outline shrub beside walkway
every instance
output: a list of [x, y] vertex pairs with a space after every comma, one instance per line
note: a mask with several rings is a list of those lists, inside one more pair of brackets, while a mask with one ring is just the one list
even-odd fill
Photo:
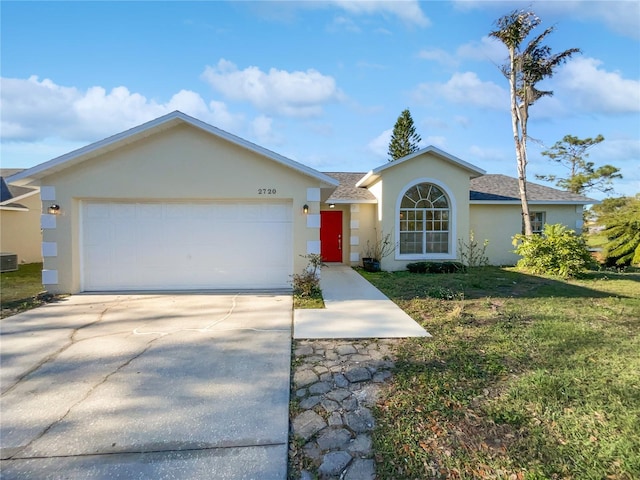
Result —
[[291, 430], [289, 479], [309, 480], [318, 475], [324, 479], [365, 480], [375, 479], [375, 466], [371, 435], [375, 422], [370, 407], [376, 404], [382, 384], [391, 378], [391, 370], [394, 366], [392, 347], [399, 339], [359, 339], [355, 340], [303, 340], [294, 342], [294, 364], [291, 397]]

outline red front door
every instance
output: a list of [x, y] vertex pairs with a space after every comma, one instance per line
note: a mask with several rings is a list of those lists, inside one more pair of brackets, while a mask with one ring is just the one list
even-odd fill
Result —
[[321, 255], [324, 262], [342, 262], [342, 211], [321, 211], [320, 242], [321, 240]]

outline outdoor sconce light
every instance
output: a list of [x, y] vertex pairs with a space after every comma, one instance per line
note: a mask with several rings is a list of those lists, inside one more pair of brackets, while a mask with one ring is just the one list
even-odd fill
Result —
[[335, 205], [336, 204], [333, 203], [329, 204], [329, 208], [332, 209], [336, 208], [335, 207]]
[[303, 212], [304, 214], [308, 214], [309, 210], [309, 207], [306, 203], [303, 207]]
[[48, 212], [49, 214], [58, 215], [60, 212], [60, 206], [57, 204], [53, 204], [48, 207]]

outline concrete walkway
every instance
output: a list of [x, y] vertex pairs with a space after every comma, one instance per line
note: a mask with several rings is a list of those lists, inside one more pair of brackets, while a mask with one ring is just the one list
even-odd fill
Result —
[[329, 264], [322, 269], [321, 284], [326, 309], [294, 309], [294, 339], [378, 338], [394, 338], [431, 336], [424, 329], [394, 303], [349, 266], [338, 264]]

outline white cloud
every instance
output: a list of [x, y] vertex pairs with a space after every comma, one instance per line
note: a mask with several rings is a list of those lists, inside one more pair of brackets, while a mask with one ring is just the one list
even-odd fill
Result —
[[442, 49], [436, 48], [427, 48], [420, 51], [417, 56], [421, 59], [432, 61], [439, 63], [445, 66], [455, 67], [459, 64], [458, 60], [452, 55]]
[[227, 98], [234, 100], [247, 101], [262, 112], [295, 117], [309, 117], [318, 116], [322, 113], [324, 104], [340, 101], [345, 97], [339, 90], [333, 77], [323, 75], [316, 70], [310, 69], [305, 72], [297, 71], [289, 72], [272, 68], [266, 73], [253, 65], [240, 71], [235, 64], [222, 58], [215, 67], [207, 66], [202, 75], [203, 79]]
[[368, 143], [367, 147], [368, 151], [381, 158], [388, 158], [388, 149], [393, 129], [389, 129], [384, 131], [375, 138]]
[[509, 109], [508, 91], [492, 82], [481, 81], [475, 72], [465, 72], [463, 73], [456, 73], [445, 83], [421, 83], [414, 92], [414, 97], [416, 101], [428, 104], [433, 103], [437, 100], [442, 99], [458, 104], [477, 107], [501, 110]]
[[479, 41], [474, 41], [461, 45], [456, 52], [457, 57], [467, 59], [484, 62], [488, 60], [497, 66], [503, 65], [508, 57], [508, 52], [505, 46], [498, 40], [492, 37], [485, 36]]
[[257, 143], [265, 145], [269, 144], [274, 145], [282, 144], [283, 140], [282, 137], [276, 134], [273, 129], [273, 119], [264, 115], [260, 115], [253, 120], [250, 125], [252, 136], [256, 138]]
[[192, 91], [182, 90], [174, 95], [167, 103], [159, 103], [140, 94], [131, 92], [124, 86], [117, 87], [108, 92], [105, 88], [98, 86], [91, 87], [84, 92], [74, 87], [59, 86], [49, 79], [39, 80], [37, 76], [33, 76], [28, 79], [2, 78], [1, 104], [2, 108], [2, 140], [27, 141], [55, 137], [73, 141], [93, 141], [135, 126], [174, 110], [178, 110], [214, 124], [224, 129], [236, 129], [241, 120], [240, 116], [230, 114], [222, 102], [211, 102], [208, 106], [200, 95]]
[[395, 15], [407, 24], [414, 24], [423, 27], [429, 26], [431, 23], [422, 10], [417, 0], [397, 0], [393, 1], [367, 0], [333, 0], [332, 3], [351, 13], [358, 14], [365, 14], [369, 15], [379, 13]]
[[505, 46], [498, 40], [488, 36], [484, 36], [478, 41], [473, 41], [459, 46], [454, 53], [450, 53], [445, 50], [438, 48], [426, 48], [421, 50], [418, 54], [418, 58], [437, 62], [443, 65], [453, 67], [459, 66], [462, 60], [471, 60], [481, 62], [491, 62], [498, 68], [507, 61], [508, 53]]
[[603, 62], [592, 58], [579, 57], [570, 61], [558, 70], [554, 78], [554, 84], [564, 91], [562, 96], [569, 96], [573, 98], [572, 104], [576, 110], [601, 113], [635, 113], [640, 112], [640, 81], [623, 78], [619, 72], [610, 72], [600, 68]]
[[360, 27], [351, 19], [343, 16], [336, 16], [327, 28], [328, 31], [334, 33], [340, 31], [347, 31], [353, 33], [360, 33], [361, 31]]

